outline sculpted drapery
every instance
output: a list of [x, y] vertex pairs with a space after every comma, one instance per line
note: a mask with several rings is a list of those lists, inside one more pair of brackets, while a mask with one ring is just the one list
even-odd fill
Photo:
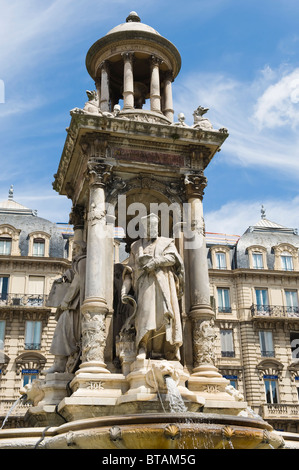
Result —
[[173, 238], [157, 237], [157, 231], [153, 229], [153, 224], [158, 223], [152, 214], [143, 223], [152, 223], [151, 238], [142, 238], [132, 244], [129, 261], [124, 272], [123, 297], [124, 302], [132, 286], [137, 304], [134, 322], [136, 333], [136, 345], [138, 353], [150, 353], [150, 357], [163, 357], [170, 360], [180, 359], [179, 349], [182, 344], [182, 330], [179, 303], [179, 299], [183, 293], [184, 275], [184, 269], [183, 262], [175, 246]]

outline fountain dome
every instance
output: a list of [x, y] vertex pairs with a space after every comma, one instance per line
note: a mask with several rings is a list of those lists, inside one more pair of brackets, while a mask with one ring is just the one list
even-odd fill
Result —
[[105, 112], [113, 111], [114, 106], [123, 100], [123, 111], [130, 112], [142, 109], [147, 99], [150, 100], [150, 111], [161, 117], [164, 123], [173, 123], [173, 116], [171, 83], [179, 73], [181, 66], [181, 57], [176, 47], [153, 28], [141, 22], [136, 12], [131, 12], [125, 22], [111, 29], [108, 33], [93, 44], [87, 53], [86, 60], [87, 71], [95, 81], [98, 92], [100, 111]]

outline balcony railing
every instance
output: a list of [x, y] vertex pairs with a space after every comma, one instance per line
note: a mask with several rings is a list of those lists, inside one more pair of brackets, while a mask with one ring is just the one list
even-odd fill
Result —
[[284, 317], [291, 318], [289, 317], [295, 318], [299, 318], [299, 307], [297, 306], [292, 306], [262, 305], [264, 306], [258, 305], [252, 305], [250, 309], [253, 317], [277, 317], [279, 318]]
[[262, 406], [262, 417], [265, 419], [298, 419], [299, 417], [299, 404], [265, 404], [263, 405]]
[[47, 295], [31, 294], [0, 294], [0, 307], [6, 306], [15, 307], [45, 307], [48, 296]]

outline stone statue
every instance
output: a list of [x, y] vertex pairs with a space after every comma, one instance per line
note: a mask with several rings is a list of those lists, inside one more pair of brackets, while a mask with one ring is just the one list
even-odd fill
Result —
[[184, 287], [184, 269], [183, 262], [175, 246], [173, 239], [158, 236], [158, 227], [159, 219], [154, 213], [141, 219], [143, 230], [143, 237], [132, 244], [129, 260], [123, 274], [122, 302], [130, 302], [129, 292], [132, 287], [134, 294], [133, 305], [137, 303], [134, 314], [131, 318], [136, 331], [136, 347], [138, 355], [145, 358], [147, 354], [152, 358], [165, 358], [169, 360], [180, 360], [180, 354], [179, 349], [182, 344], [182, 330], [179, 305], [179, 300], [183, 293]]
[[193, 127], [205, 130], [209, 130], [213, 128], [213, 127], [210, 121], [205, 117], [203, 117], [204, 113], [205, 115], [209, 109], [201, 106], [200, 106], [194, 111], [193, 115], [194, 119], [194, 123]]
[[88, 100], [85, 104], [83, 110], [84, 111], [87, 113], [94, 114], [99, 114], [100, 112], [99, 110], [98, 95], [97, 91], [94, 90], [92, 91], [87, 90], [86, 92], [88, 99]]
[[[73, 247], [73, 260], [71, 269], [67, 270], [63, 277], [54, 282], [53, 286], [49, 295], [51, 306], [58, 306], [56, 316], [58, 320], [53, 337], [50, 353], [55, 355], [53, 366], [45, 373], [65, 372], [68, 359], [72, 364], [72, 355], [78, 356], [80, 349], [81, 325], [80, 306], [84, 299], [85, 285], [86, 251], [86, 243], [75, 241]], [[55, 293], [55, 289], [59, 284], [64, 295], [61, 300], [57, 302], [57, 296]]]

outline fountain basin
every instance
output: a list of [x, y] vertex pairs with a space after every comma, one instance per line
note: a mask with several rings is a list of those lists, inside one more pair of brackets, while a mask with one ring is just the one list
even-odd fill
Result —
[[175, 413], [117, 416], [84, 419], [63, 424], [55, 429], [51, 428], [51, 432], [39, 443], [38, 448], [52, 449], [167, 449], [266, 449], [283, 447], [284, 442], [281, 436], [268, 424], [261, 420], [236, 416], [199, 413], [190, 413]]

